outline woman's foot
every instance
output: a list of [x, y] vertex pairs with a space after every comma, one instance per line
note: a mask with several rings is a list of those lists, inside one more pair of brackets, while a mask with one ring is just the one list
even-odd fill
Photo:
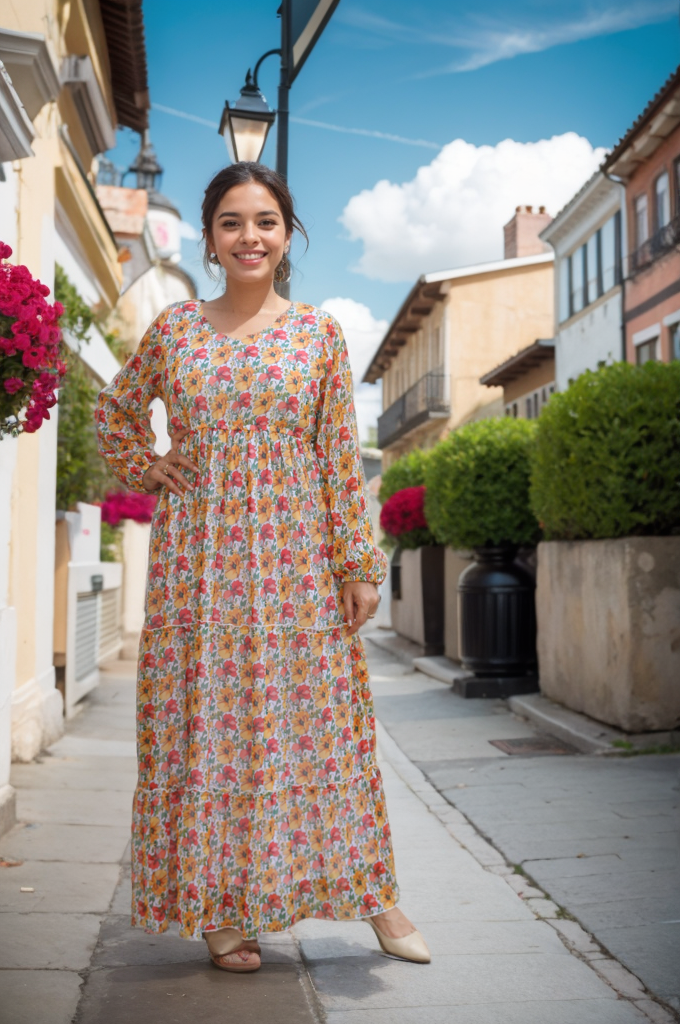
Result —
[[391, 956], [417, 963], [429, 963], [431, 958], [429, 950], [421, 934], [398, 908], [394, 908], [381, 914], [369, 917], [367, 921], [373, 929], [383, 952]]
[[261, 951], [257, 940], [244, 940], [240, 931], [234, 928], [228, 928], [215, 931], [205, 932], [204, 935], [212, 962], [221, 969], [233, 972], [250, 972], [258, 970], [261, 965]]
[[371, 919], [376, 925], [382, 934], [392, 939], [397, 939], [405, 937], [412, 933], [416, 930], [414, 926], [399, 908], [395, 907], [389, 910], [374, 916]]

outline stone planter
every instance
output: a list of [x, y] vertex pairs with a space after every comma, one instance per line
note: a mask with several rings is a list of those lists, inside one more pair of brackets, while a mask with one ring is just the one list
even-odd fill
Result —
[[399, 591], [393, 590], [391, 605], [391, 616], [392, 626], [399, 634], [423, 647], [426, 655], [441, 655], [444, 651], [444, 547], [431, 546], [418, 549], [399, 551]]
[[550, 699], [605, 723], [630, 732], [677, 729], [680, 724], [680, 537], [635, 537], [610, 540], [544, 542], [539, 545], [537, 584], [538, 654], [541, 691]]
[[447, 547], [445, 551], [445, 565], [444, 569], [445, 581], [445, 615], [444, 636], [445, 654], [450, 660], [460, 661], [460, 653], [458, 629], [458, 583], [460, 576], [470, 563], [472, 557], [471, 553], [456, 551]]

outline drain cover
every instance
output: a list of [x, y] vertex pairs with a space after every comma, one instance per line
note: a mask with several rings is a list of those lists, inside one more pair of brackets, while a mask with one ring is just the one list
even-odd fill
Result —
[[552, 736], [534, 736], [522, 738], [503, 740], [489, 740], [490, 743], [505, 753], [511, 755], [571, 754], [579, 753], [576, 748]]

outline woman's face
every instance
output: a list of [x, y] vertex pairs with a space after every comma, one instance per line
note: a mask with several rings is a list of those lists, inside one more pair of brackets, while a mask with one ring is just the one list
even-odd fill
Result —
[[251, 181], [231, 188], [222, 197], [217, 207], [208, 238], [209, 250], [216, 253], [220, 263], [230, 279], [246, 282], [256, 282], [272, 278], [290, 239], [288, 235], [280, 208], [275, 198], [263, 185]]

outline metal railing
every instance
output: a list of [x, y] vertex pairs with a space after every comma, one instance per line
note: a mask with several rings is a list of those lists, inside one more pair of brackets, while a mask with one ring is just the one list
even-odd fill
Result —
[[437, 370], [426, 374], [385, 410], [378, 420], [378, 447], [382, 448], [390, 445], [414, 428], [432, 417], [448, 416], [450, 412], [449, 377], [441, 371]]
[[648, 266], [667, 252], [680, 245], [680, 215], [674, 218], [666, 225], [658, 230], [636, 250], [629, 255], [629, 273], [633, 275]]

